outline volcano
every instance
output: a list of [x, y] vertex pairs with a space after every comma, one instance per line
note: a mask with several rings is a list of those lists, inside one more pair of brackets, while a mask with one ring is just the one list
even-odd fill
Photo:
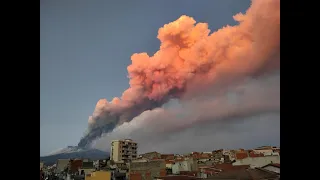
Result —
[[68, 146], [68, 147], [61, 149], [58, 150], [49, 154], [50, 155], [40, 157], [40, 161], [47, 165], [52, 165], [56, 163], [58, 159], [73, 159], [77, 158], [82, 159], [88, 159], [93, 160], [104, 159], [109, 158], [109, 152], [102, 151], [97, 149], [87, 148], [88, 149], [80, 148], [77, 146]]

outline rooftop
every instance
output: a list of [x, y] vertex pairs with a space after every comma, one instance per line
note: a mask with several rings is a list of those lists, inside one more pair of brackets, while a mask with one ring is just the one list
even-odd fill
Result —
[[238, 170], [247, 169], [251, 167], [248, 165], [234, 165], [225, 163], [223, 164], [218, 164], [214, 166], [215, 168], [220, 169], [225, 172], [228, 171]]
[[280, 168], [280, 163], [271, 163], [262, 167], [263, 168], [268, 166], [272, 166], [275, 167]]
[[248, 157], [248, 153], [246, 152], [239, 152], [235, 154], [237, 160], [238, 159], [244, 159]]
[[253, 169], [242, 169], [234, 171], [224, 172], [219, 173], [207, 178], [208, 179], [216, 179], [214, 180], [225, 179], [233, 180], [242, 179], [250, 180], [259, 179], [265, 179], [274, 180], [279, 178], [279, 176], [275, 173], [270, 171], [264, 170], [260, 168], [257, 168]]
[[192, 177], [194, 176], [180, 175], [170, 175], [166, 176], [155, 177], [156, 179], [167, 180], [197, 180], [202, 178]]
[[110, 142], [120, 142], [121, 141], [130, 142], [134, 143], [135, 142], [131, 139], [123, 139], [121, 140], [113, 140]]

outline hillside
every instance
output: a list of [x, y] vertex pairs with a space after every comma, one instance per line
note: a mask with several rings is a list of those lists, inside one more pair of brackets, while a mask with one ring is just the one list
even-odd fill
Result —
[[79, 158], [83, 159], [87, 158], [93, 160], [109, 158], [109, 152], [105, 152], [97, 149], [80, 149], [75, 146], [68, 146], [68, 147], [51, 154], [47, 156], [44, 156], [40, 157], [40, 161], [44, 162], [47, 165], [51, 165], [55, 163], [59, 159], [70, 159]]

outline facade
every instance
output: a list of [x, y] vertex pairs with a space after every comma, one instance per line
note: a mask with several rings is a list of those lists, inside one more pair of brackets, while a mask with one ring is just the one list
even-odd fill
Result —
[[118, 162], [122, 161], [127, 162], [137, 158], [137, 143], [132, 141], [131, 139], [126, 139], [124, 140], [113, 140], [111, 143], [111, 148], [110, 159], [116, 162]]
[[165, 160], [166, 164], [166, 168], [168, 169], [172, 169], [172, 167], [175, 163], [174, 160]]
[[230, 150], [224, 150], [222, 151], [223, 157], [226, 162], [235, 160], [235, 154]]
[[280, 156], [266, 156], [262, 157], [257, 157], [251, 158], [253, 157], [249, 157], [242, 159], [237, 159], [236, 162], [232, 163], [234, 166], [237, 165], [250, 165], [251, 168], [262, 167], [267, 165], [271, 163], [280, 163]]
[[278, 151], [280, 151], [280, 148], [271, 146], [261, 146], [263, 147], [259, 147], [255, 149], [252, 150], [256, 152], [256, 153], [260, 153], [264, 155], [265, 156], [274, 156], [279, 155]]
[[69, 159], [59, 159], [57, 160], [56, 173], [60, 173], [66, 169], [69, 165]]
[[168, 176], [165, 176], [153, 178], [156, 180], [195, 180], [200, 179], [202, 178], [193, 177], [195, 176], [181, 175], [172, 175]]
[[139, 159], [135, 159], [130, 162], [146, 162], [150, 161], [150, 159], [144, 158], [137, 158]]
[[96, 170], [93, 165], [93, 164], [92, 160], [90, 163], [90, 161], [88, 162], [82, 162], [82, 166], [83, 167], [79, 168], [79, 174], [81, 175], [85, 174], [83, 175], [87, 175], [90, 174]]
[[171, 160], [175, 159], [174, 158], [174, 154], [161, 154], [160, 159]]
[[83, 163], [81, 159], [77, 159], [73, 160], [70, 160], [69, 163], [69, 173], [73, 174], [74, 173], [78, 172], [81, 167], [82, 167], [82, 163]]
[[111, 172], [109, 171], [95, 171], [97, 172], [93, 172], [89, 175], [86, 175], [85, 178], [85, 180], [111, 180]]
[[164, 176], [166, 175], [166, 169], [165, 160], [160, 159], [158, 160], [152, 160], [148, 162], [131, 162], [129, 168], [130, 180], [143, 180], [141, 179], [148, 180], [152, 180], [155, 178], [153, 177]]
[[213, 175], [214, 174], [219, 173], [222, 171], [219, 169], [213, 167], [215, 166], [203, 166], [199, 167], [199, 174], [198, 172], [197, 177], [204, 179], [205, 179]]
[[193, 160], [191, 157], [191, 159], [175, 162], [176, 163], [172, 165], [172, 174], [180, 174], [180, 171], [197, 171], [198, 169], [197, 165], [198, 165], [196, 160]]
[[265, 156], [272, 156], [274, 154], [272, 149], [254, 149], [253, 151], [257, 154], [263, 154]]
[[128, 163], [120, 162], [115, 162], [115, 164], [117, 168], [117, 169], [123, 171], [121, 170], [126, 171], [128, 170]]
[[140, 157], [150, 159], [150, 160], [153, 159], [160, 159], [161, 158], [161, 154], [157, 152], [147, 152], [149, 153], [141, 154]]

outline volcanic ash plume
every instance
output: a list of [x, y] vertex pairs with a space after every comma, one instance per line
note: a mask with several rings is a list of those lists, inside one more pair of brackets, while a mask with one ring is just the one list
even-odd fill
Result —
[[240, 13], [234, 16], [234, 19], [240, 23], [235, 26], [226, 26], [210, 34], [207, 23], [197, 23], [193, 18], [184, 15], [175, 21], [165, 25], [159, 29], [157, 38], [161, 41], [160, 49], [151, 57], [146, 53], [136, 53], [131, 56], [132, 64], [127, 67], [130, 80], [130, 88], [123, 93], [121, 98], [114, 98], [110, 103], [105, 99], [99, 100], [94, 111], [93, 115], [89, 117], [89, 125], [87, 133], [80, 141], [79, 146], [84, 147], [88, 145], [103, 133], [108, 132], [120, 125], [131, 120], [145, 111], [153, 109], [162, 105], [172, 98], [182, 99], [191, 97], [196, 94], [205, 87], [219, 86], [218, 84], [229, 85], [242, 78], [248, 76], [258, 76], [267, 71], [280, 68], [280, 0], [253, 0], [251, 6], [244, 15]]

